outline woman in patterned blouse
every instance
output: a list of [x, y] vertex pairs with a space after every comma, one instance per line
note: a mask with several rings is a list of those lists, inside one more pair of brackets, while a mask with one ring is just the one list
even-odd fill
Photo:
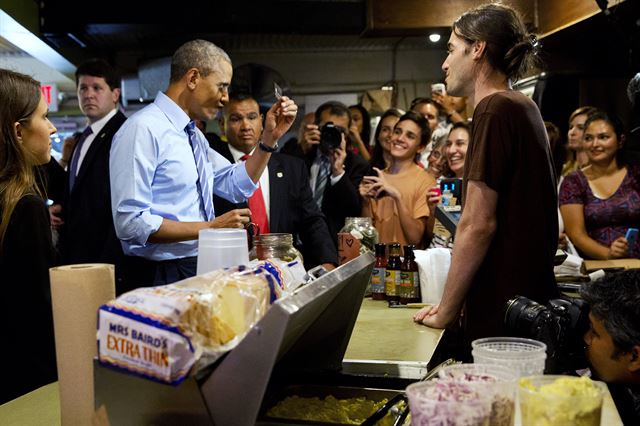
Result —
[[559, 197], [560, 207], [567, 234], [583, 256], [590, 259], [608, 259], [629, 257], [640, 258], [640, 251], [637, 245], [630, 247], [624, 236], [629, 228], [638, 228], [640, 224], [640, 167], [625, 164], [622, 150], [625, 140], [622, 124], [617, 118], [600, 110], [590, 115], [585, 124], [583, 140], [584, 148], [589, 158], [590, 165], [567, 175], [561, 185]]

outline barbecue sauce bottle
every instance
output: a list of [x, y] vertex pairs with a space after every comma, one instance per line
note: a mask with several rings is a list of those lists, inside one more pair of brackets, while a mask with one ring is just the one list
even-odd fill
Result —
[[372, 273], [371, 282], [372, 300], [385, 300], [385, 291], [386, 269], [387, 262], [385, 253], [386, 245], [378, 242], [375, 246], [375, 251], [376, 261]]
[[415, 262], [414, 245], [404, 246], [404, 260], [401, 266], [401, 282], [399, 290], [399, 304], [418, 303], [421, 301], [419, 276], [417, 263]]
[[386, 299], [389, 301], [389, 305], [394, 305], [398, 303], [399, 299], [398, 291], [400, 286], [401, 272], [401, 264], [400, 253], [401, 247], [399, 243], [391, 243], [389, 250], [389, 256], [386, 267], [385, 276], [385, 289]]

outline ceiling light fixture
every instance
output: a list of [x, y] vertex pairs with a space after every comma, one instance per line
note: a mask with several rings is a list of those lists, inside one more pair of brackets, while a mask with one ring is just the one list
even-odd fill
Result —
[[435, 43], [439, 41], [441, 37], [440, 34], [436, 33], [433, 33], [429, 35], [429, 40], [433, 43]]

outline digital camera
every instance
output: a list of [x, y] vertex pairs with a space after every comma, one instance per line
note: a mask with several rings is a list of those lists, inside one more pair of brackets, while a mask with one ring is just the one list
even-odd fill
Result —
[[587, 367], [583, 337], [589, 326], [588, 314], [589, 310], [588, 304], [582, 300], [565, 297], [550, 300], [546, 306], [542, 305], [523, 296], [517, 296], [506, 303], [505, 310], [504, 323], [508, 332], [516, 336], [531, 338], [547, 344], [547, 354], [546, 373], [562, 373]]
[[327, 153], [339, 147], [342, 141], [342, 131], [332, 122], [328, 122], [320, 127], [320, 140], [319, 147], [322, 152]]

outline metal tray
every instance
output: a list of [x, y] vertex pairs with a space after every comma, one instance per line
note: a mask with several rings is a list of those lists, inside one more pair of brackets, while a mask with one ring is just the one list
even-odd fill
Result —
[[297, 420], [275, 417], [271, 417], [267, 415], [268, 410], [287, 397], [295, 395], [306, 398], [317, 397], [321, 399], [332, 396], [338, 399], [343, 399], [363, 397], [376, 402], [379, 402], [385, 399], [388, 401], [403, 390], [396, 390], [354, 387], [305, 384], [303, 385], [294, 385], [286, 386], [274, 392], [268, 393], [263, 402], [261, 414], [256, 423], [258, 426], [281, 425], [350, 425], [346, 423], [332, 423], [317, 421]]

